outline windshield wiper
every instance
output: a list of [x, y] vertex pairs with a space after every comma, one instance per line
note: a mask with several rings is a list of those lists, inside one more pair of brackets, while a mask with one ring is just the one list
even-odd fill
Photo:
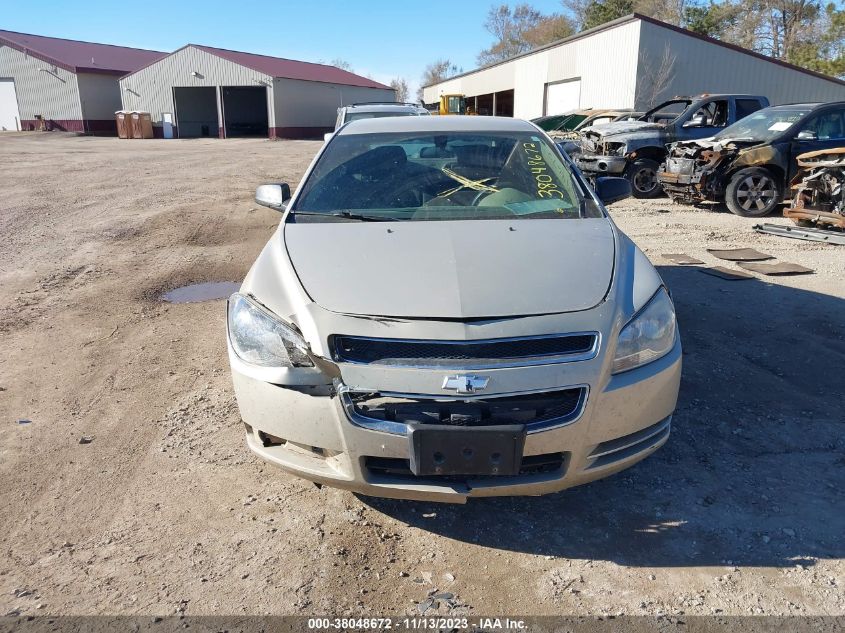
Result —
[[354, 220], [365, 221], [374, 221], [378, 222], [383, 221], [397, 221], [396, 218], [381, 216], [374, 216], [356, 213], [347, 210], [343, 210], [330, 215], [337, 217], [342, 217]]
[[335, 213], [312, 212], [304, 211], [293, 211], [293, 216], [306, 216], [313, 217], [336, 218], [343, 218], [347, 219], [367, 222], [398, 221], [396, 218], [383, 216], [374, 216], [355, 213], [347, 210], [343, 210]]

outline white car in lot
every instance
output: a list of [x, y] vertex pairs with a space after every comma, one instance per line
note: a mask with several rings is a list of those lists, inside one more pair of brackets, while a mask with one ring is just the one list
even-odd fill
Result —
[[[335, 132], [348, 122], [364, 119], [403, 116], [429, 116], [430, 112], [420, 104], [396, 102], [382, 102], [377, 103], [360, 103], [339, 107], [335, 127]], [[334, 132], [324, 134], [324, 140], [327, 141], [333, 136]]]
[[261, 185], [255, 200], [283, 212], [280, 224], [228, 305], [228, 350], [234, 386], [249, 447], [264, 459], [306, 479], [376, 496], [459, 502], [478, 496], [543, 494], [591, 481], [628, 467], [650, 454], [667, 440], [679, 386], [682, 355], [673, 303], [656, 269], [609, 217], [602, 205], [629, 195], [631, 186], [621, 178], [599, 178], [594, 193], [543, 132], [529, 122], [495, 117], [400, 117], [355, 121], [344, 126], [319, 151], [293, 197], [287, 185]]

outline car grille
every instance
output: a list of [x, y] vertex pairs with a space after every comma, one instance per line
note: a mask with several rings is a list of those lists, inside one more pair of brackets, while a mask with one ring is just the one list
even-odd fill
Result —
[[587, 470], [609, 466], [617, 462], [623, 461], [654, 446], [668, 437], [671, 430], [671, 416], [651, 426], [631, 434], [601, 443], [592, 451], [588, 457], [591, 461]]
[[334, 361], [353, 363], [447, 369], [477, 369], [583, 360], [594, 356], [597, 350], [597, 334], [593, 333], [475, 341], [448, 341], [385, 339], [335, 335], [330, 344]]
[[342, 394], [345, 407], [352, 420], [363, 426], [373, 426], [404, 433], [408, 424], [427, 424], [465, 426], [489, 426], [515, 424], [525, 424], [528, 431], [533, 432], [569, 423], [578, 418], [586, 402], [587, 394], [586, 386], [546, 392], [464, 400], [384, 395], [377, 393], [355, 392], [348, 391]]
[[[364, 462], [365, 467], [370, 474], [379, 477], [408, 480], [434, 480], [446, 482], [463, 482], [469, 480], [494, 479], [498, 476], [492, 475], [461, 476], [457, 475], [434, 475], [418, 476], [413, 474], [410, 467], [410, 460], [399, 458], [390, 458], [367, 456]], [[558, 477], [564, 470], [568, 459], [568, 453], [558, 452], [546, 454], [523, 456], [518, 476], [523, 477], [539, 476], [553, 474]]]

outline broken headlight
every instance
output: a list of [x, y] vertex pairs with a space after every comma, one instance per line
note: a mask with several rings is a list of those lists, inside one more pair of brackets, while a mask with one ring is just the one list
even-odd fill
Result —
[[228, 302], [228, 327], [229, 339], [237, 356], [247, 363], [264, 367], [313, 367], [314, 365], [307, 352], [307, 344], [301, 336], [274, 314], [247, 296], [236, 293], [231, 296]]
[[610, 142], [604, 143], [604, 155], [609, 156], [624, 156], [626, 149], [626, 143]]
[[656, 360], [667, 354], [674, 345], [676, 333], [676, 318], [673, 304], [665, 288], [661, 287], [641, 311], [633, 317], [620, 331], [612, 368], [612, 373], [620, 373], [646, 364]]

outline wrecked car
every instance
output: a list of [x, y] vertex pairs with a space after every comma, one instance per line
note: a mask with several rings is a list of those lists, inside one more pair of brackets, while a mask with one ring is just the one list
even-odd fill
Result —
[[320, 149], [293, 196], [283, 183], [258, 187], [256, 201], [282, 211], [281, 223], [228, 304], [227, 345], [234, 387], [249, 447], [267, 461], [306, 479], [374, 496], [457, 502], [480, 496], [538, 495], [581, 484], [629, 467], [655, 451], [669, 436], [681, 371], [681, 347], [672, 299], [648, 258], [615, 226], [602, 205], [630, 195], [630, 184], [619, 178], [598, 179], [594, 191], [540, 129], [525, 120], [484, 117], [396, 117], [355, 121], [344, 126]]
[[631, 181], [634, 196], [640, 198], [656, 197], [662, 190], [656, 174], [666, 155], [666, 146], [672, 142], [709, 137], [736, 121], [768, 105], [766, 97], [749, 95], [702, 95], [694, 97], [678, 97], [667, 101], [647, 112], [639, 120], [614, 123], [586, 130], [582, 133], [576, 162], [584, 174], [591, 178], [602, 175], [622, 175]]
[[770, 107], [756, 112], [709, 139], [677, 143], [671, 146], [665, 163], [657, 177], [668, 195], [677, 201], [691, 203], [707, 201], [724, 202], [732, 213], [747, 217], [760, 217], [771, 213], [783, 200], [790, 181], [795, 175], [798, 167], [796, 161], [798, 155], [813, 151], [837, 147], [845, 144], [845, 103], [795, 104]]
[[833, 149], [811, 152], [799, 155], [797, 161], [798, 170], [792, 181], [793, 198], [790, 205], [783, 214], [801, 226], [818, 226], [822, 228], [830, 228], [845, 229], [845, 146]]

